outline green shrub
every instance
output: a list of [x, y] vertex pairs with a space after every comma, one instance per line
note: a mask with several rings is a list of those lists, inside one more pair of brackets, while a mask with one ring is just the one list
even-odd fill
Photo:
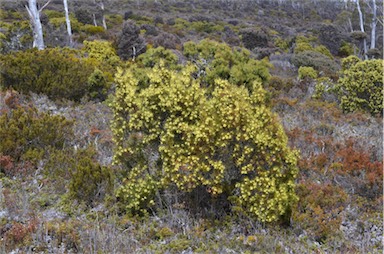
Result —
[[178, 57], [170, 50], [166, 49], [162, 47], [158, 47], [156, 48], [152, 48], [148, 49], [145, 53], [140, 55], [138, 58], [139, 63], [143, 64], [144, 67], [150, 67], [150, 68], [154, 67], [156, 63], [157, 63], [162, 59], [169, 68], [175, 69], [178, 62]]
[[382, 112], [383, 106], [383, 64], [382, 60], [369, 60], [363, 61], [355, 56], [351, 56], [342, 60], [342, 66], [341, 77], [338, 82], [336, 89], [338, 90], [338, 94], [342, 109], [346, 111], [364, 110], [374, 114]]
[[288, 214], [296, 198], [294, 191], [294, 180], [297, 173], [296, 163], [297, 155], [288, 148], [286, 135], [271, 110], [265, 106], [265, 92], [259, 81], [253, 81], [251, 89], [247, 90], [244, 86], [233, 85], [226, 80], [217, 78], [207, 86], [201, 84], [201, 79], [195, 76], [196, 68], [189, 64], [180, 71], [168, 70], [162, 62], [153, 68], [146, 70], [149, 84], [145, 87], [141, 86], [135, 71], [138, 67], [134, 66], [130, 69], [119, 71], [116, 77], [117, 88], [115, 100], [112, 105], [114, 116], [112, 127], [116, 144], [115, 163], [121, 163], [127, 170], [127, 177], [117, 194], [129, 213], [145, 212], [150, 206], [155, 204], [155, 198], [163, 190], [169, 190], [175, 187], [182, 192], [190, 192], [199, 188], [204, 190], [213, 197], [223, 195], [234, 204], [261, 221], [275, 221]]
[[92, 99], [97, 99], [102, 101], [105, 100], [108, 92], [108, 88], [109, 86], [105, 77], [102, 71], [98, 69], [95, 69], [93, 73], [89, 76], [88, 80], [89, 88], [89, 94]]
[[291, 62], [297, 67], [305, 66], [309, 67], [313, 67], [316, 70], [320, 72], [324, 72], [325, 75], [334, 75], [339, 69], [338, 65], [333, 60], [326, 56], [318, 52], [314, 51], [304, 51], [297, 54], [296, 54], [292, 57]]
[[100, 165], [92, 158], [95, 154], [95, 151], [91, 148], [86, 149], [77, 151], [75, 155], [75, 162], [71, 171], [71, 179], [69, 185], [69, 196], [70, 198], [85, 202], [88, 205], [93, 205], [96, 201], [100, 201], [104, 199], [105, 195], [112, 192], [113, 182], [113, 176], [112, 171], [108, 168]]
[[261, 81], [263, 84], [267, 82], [270, 76], [269, 69], [271, 66], [267, 59], [259, 61], [251, 58], [250, 53], [247, 49], [235, 50], [231, 49], [228, 45], [209, 40], [202, 40], [200, 43], [188, 42], [183, 45], [183, 54], [198, 67], [197, 75], [203, 78], [203, 83], [209, 84], [214, 82], [215, 79], [219, 78], [228, 80], [232, 83], [238, 85], [245, 85], [248, 89], [252, 89], [252, 83], [256, 80]]
[[352, 44], [351, 44], [347, 42], [343, 41], [340, 46], [338, 54], [343, 57], [347, 57], [351, 55], [353, 55], [354, 51]]
[[314, 49], [314, 51], [318, 52], [330, 58], [331, 59], [333, 59], [333, 55], [331, 53], [328, 48], [322, 45], [318, 45], [320, 46], [316, 46]]
[[121, 62], [115, 50], [110, 42], [106, 41], [98, 40], [92, 41], [84, 41], [82, 51], [85, 52], [88, 58], [97, 61], [93, 64], [96, 65], [101, 69], [109, 72], [113, 75], [117, 66], [121, 65]]
[[39, 161], [42, 157], [44, 151], [51, 147], [59, 149], [62, 148], [72, 135], [72, 122], [71, 122], [60, 116], [54, 116], [44, 113], [40, 113], [34, 108], [27, 108], [19, 107], [0, 116], [0, 154], [4, 156], [11, 156], [14, 162], [18, 162], [24, 159], [34, 163]]
[[289, 41], [279, 37], [277, 37], [274, 41], [274, 45], [279, 48], [285, 52], [288, 52], [289, 50]]
[[309, 67], [301, 66], [298, 71], [298, 75], [300, 79], [316, 79], [317, 77], [317, 72], [311, 67]]
[[296, 45], [294, 49], [294, 53], [297, 54], [306, 51], [313, 51], [314, 49], [312, 45], [311, 46], [311, 41], [310, 39], [303, 36], [297, 36], [295, 41]]
[[88, 24], [86, 24], [79, 27], [81, 28], [79, 30], [86, 33], [87, 34], [92, 35], [101, 34], [99, 33], [104, 33], [105, 31], [103, 27], [101, 26], [96, 26]]
[[38, 51], [34, 49], [21, 52], [15, 52], [5, 55], [0, 56], [1, 62], [1, 85], [6, 88], [12, 87], [17, 91], [25, 93], [31, 92], [38, 93], [43, 93], [52, 99], [66, 99], [78, 101], [89, 92], [88, 77], [92, 74], [94, 67], [77, 56], [75, 51], [55, 48]]
[[124, 22], [123, 16], [118, 14], [108, 14], [110, 15], [105, 15], [106, 22], [109, 26], [114, 27], [120, 25]]
[[48, 178], [53, 181], [57, 192], [63, 194], [68, 190], [68, 198], [71, 200], [76, 200], [91, 206], [98, 202], [103, 200], [107, 195], [112, 193], [113, 185], [113, 174], [111, 169], [100, 165], [95, 159], [96, 152], [93, 147], [87, 147], [89, 148], [75, 150], [71, 148], [63, 149], [51, 149], [49, 152], [49, 157], [44, 167], [44, 172]]
[[64, 12], [61, 12], [53, 10], [44, 10], [43, 13], [50, 19], [57, 18], [61, 18], [65, 17], [65, 16]]

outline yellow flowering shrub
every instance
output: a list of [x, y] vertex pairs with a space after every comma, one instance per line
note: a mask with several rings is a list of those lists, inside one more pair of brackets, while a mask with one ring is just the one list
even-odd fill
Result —
[[153, 68], [146, 69], [147, 83], [144, 87], [134, 68], [118, 71], [116, 77], [116, 95], [113, 103], [114, 119], [112, 125], [116, 145], [115, 162], [125, 165], [127, 169], [127, 177], [116, 195], [126, 204], [127, 211], [132, 213], [143, 212], [151, 205], [155, 205], [155, 198], [163, 190], [173, 187], [186, 192], [202, 187], [214, 197], [224, 193], [233, 204], [262, 221], [270, 222], [278, 220], [289, 211], [292, 204], [297, 198], [294, 192], [294, 180], [298, 171], [296, 165], [298, 155], [287, 147], [287, 138], [277, 118], [265, 104], [265, 91], [262, 87], [260, 81], [253, 81], [251, 91], [244, 86], [233, 85], [226, 80], [217, 79], [207, 87], [201, 85], [201, 80], [192, 74], [196, 72], [196, 68], [190, 63], [179, 71], [166, 69], [162, 61]]

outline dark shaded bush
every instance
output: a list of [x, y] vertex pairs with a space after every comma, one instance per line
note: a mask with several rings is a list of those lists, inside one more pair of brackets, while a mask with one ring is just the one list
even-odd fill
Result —
[[148, 35], [153, 36], [157, 36], [159, 33], [158, 29], [155, 26], [147, 24], [145, 24], [140, 27], [141, 30], [145, 30], [145, 34]]
[[209, 17], [204, 15], [193, 15], [195, 16], [191, 16], [189, 19], [189, 22], [210, 22], [213, 20]]
[[92, 147], [87, 147], [89, 148], [76, 150], [72, 148], [60, 149], [49, 149], [49, 157], [44, 166], [44, 174], [51, 179], [56, 187], [56, 192], [63, 194], [68, 191], [68, 198], [72, 200], [83, 202], [87, 205], [91, 206], [95, 205], [95, 203], [103, 200], [107, 194], [111, 194], [113, 186], [113, 174], [111, 169], [100, 165], [96, 160], [96, 150]]
[[230, 19], [232, 20], [228, 20], [227, 23], [231, 25], [236, 26], [239, 24], [239, 20], [235, 19]]
[[240, 32], [241, 36], [242, 36], [242, 40], [244, 47], [251, 50], [257, 47], [268, 47], [268, 42], [270, 39], [268, 34], [265, 30], [261, 29], [245, 29]]
[[351, 33], [351, 37], [355, 40], [359, 41], [367, 38], [369, 36], [364, 32], [358, 31], [354, 31], [352, 32]]
[[92, 148], [77, 151], [74, 156], [74, 159], [71, 170], [71, 179], [69, 185], [69, 198], [85, 202], [88, 205], [93, 205], [95, 202], [104, 200], [105, 195], [112, 192], [113, 184], [113, 175], [112, 171], [108, 168], [100, 165], [93, 159], [95, 152]]
[[164, 21], [162, 17], [160, 16], [155, 16], [154, 20], [153, 21], [155, 25], [158, 24], [164, 24]]
[[343, 41], [347, 41], [349, 40], [349, 36], [341, 31], [340, 28], [332, 24], [321, 24], [316, 30], [317, 36], [321, 44], [327, 47], [333, 55], [334, 55], [338, 54]]
[[159, 46], [163, 47], [167, 49], [176, 49], [179, 47], [181, 47], [181, 41], [179, 37], [177, 35], [169, 33], [164, 32], [160, 34], [153, 39], [153, 46], [155, 47], [159, 47]]
[[332, 75], [336, 73], [339, 69], [339, 66], [331, 59], [323, 54], [319, 53], [319, 52], [307, 50], [294, 55], [291, 59], [291, 62], [298, 68], [302, 66], [312, 67], [316, 70], [320, 72], [324, 72], [327, 75]]
[[88, 78], [95, 68], [76, 55], [76, 52], [71, 50], [53, 48], [39, 51], [34, 49], [21, 52], [16, 52], [6, 55], [0, 56], [1, 62], [1, 84], [7, 88], [11, 87], [20, 92], [26, 93], [30, 92], [39, 93], [43, 93], [52, 99], [66, 99], [78, 101], [89, 92]]
[[241, 41], [238, 35], [228, 26], [224, 26], [224, 28], [222, 38], [226, 43], [232, 46], [239, 46], [241, 42]]
[[132, 18], [134, 14], [133, 13], [132, 11], [126, 11], [124, 14], [124, 20], [127, 20]]
[[342, 42], [338, 52], [338, 56], [343, 57], [347, 57], [353, 54], [354, 52], [353, 45], [350, 43], [343, 41]]
[[171, 18], [167, 20], [166, 23], [168, 25], [172, 26], [176, 24], [175, 19], [173, 18]]
[[283, 78], [276, 76], [271, 76], [267, 83], [267, 87], [273, 88], [273, 89], [277, 91], [281, 91], [288, 92], [294, 85], [294, 81], [291, 79], [287, 78]]
[[122, 60], [126, 60], [134, 58], [141, 54], [145, 52], [146, 48], [146, 44], [144, 38], [140, 34], [140, 28], [132, 21], [126, 21], [124, 24], [121, 32], [117, 39], [117, 52], [119, 56]]
[[381, 58], [382, 54], [382, 50], [381, 52], [380, 50], [376, 48], [371, 48], [373, 49], [369, 49], [367, 53], [367, 55], [371, 58], [377, 59]]
[[78, 9], [77, 8], [74, 12], [76, 19], [80, 22], [84, 24], [93, 24], [93, 19], [92, 15], [90, 11], [82, 8]]

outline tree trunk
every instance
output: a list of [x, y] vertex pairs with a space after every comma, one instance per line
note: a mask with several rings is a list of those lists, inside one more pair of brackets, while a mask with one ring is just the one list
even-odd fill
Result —
[[94, 12], [93, 16], [93, 20], [94, 26], [97, 26], [96, 14]]
[[375, 48], [376, 37], [376, 33], [377, 15], [377, 11], [376, 0], [372, 0], [373, 4], [372, 10], [373, 14], [371, 26], [372, 31], [371, 32], [371, 44], [370, 48], [372, 49]]
[[100, 3], [100, 7], [102, 11], [102, 24], [104, 29], [107, 30], [107, 27], [104, 14], [105, 10], [104, 4], [102, 0]]
[[69, 46], [72, 47], [73, 47], [72, 34], [71, 25], [69, 16], [68, 5], [67, 0], [63, 0], [64, 7], [65, 11], [65, 15], [67, 28], [67, 31], [69, 39]]
[[[364, 27], [363, 16], [362, 12], [360, 7], [359, 0], [356, 0], [356, 3], [359, 15], [360, 24], [360, 28], [361, 32], [364, 32], [365, 33]], [[364, 59], [368, 60], [367, 51], [367, 42], [365, 37], [363, 41], [364, 53]]]
[[33, 47], [35, 47], [41, 50], [45, 48], [44, 44], [43, 33], [42, 27], [40, 19], [40, 12], [37, 8], [37, 5], [36, 0], [28, 0], [28, 6], [26, 6], [30, 19], [33, 32]]

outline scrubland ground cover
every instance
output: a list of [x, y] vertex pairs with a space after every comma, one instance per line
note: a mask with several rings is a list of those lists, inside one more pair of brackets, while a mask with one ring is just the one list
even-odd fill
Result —
[[[382, 148], [383, 96], [383, 67], [381, 42], [369, 51], [365, 60], [363, 44], [371, 30], [368, 17], [365, 33], [355, 31], [359, 26], [358, 14], [354, 3], [302, 1], [138, 1], [110, 0], [103, 11], [92, 2], [74, 1], [70, 4], [74, 48], [69, 48], [65, 32], [65, 18], [61, 1], [53, 1], [41, 14], [47, 50], [31, 49], [33, 39], [24, 5], [10, 1], [2, 3], [0, 13], [0, 87], [0, 248], [3, 253], [363, 253], [381, 253], [383, 232], [383, 152]], [[362, 1], [363, 12], [370, 18], [372, 6]], [[377, 30], [376, 40], [383, 40], [382, 29]], [[93, 24], [101, 24], [104, 16], [108, 29]]]

